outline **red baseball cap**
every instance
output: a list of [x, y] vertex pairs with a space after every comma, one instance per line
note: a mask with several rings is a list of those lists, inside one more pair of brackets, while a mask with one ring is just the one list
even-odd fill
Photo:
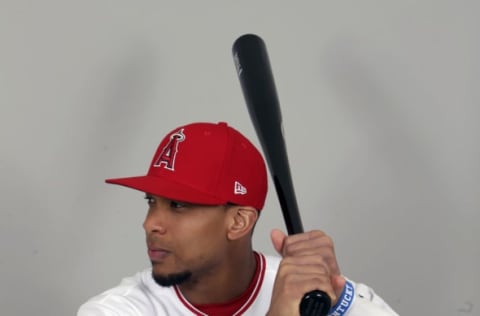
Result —
[[267, 173], [264, 159], [256, 147], [244, 136], [225, 122], [213, 123], [197, 122], [175, 128], [165, 136], [159, 145], [152, 160], [147, 175], [123, 178], [106, 179], [107, 183], [121, 185], [151, 194], [184, 202], [207, 205], [220, 205], [230, 203], [246, 206], [251, 206], [260, 211], [264, 206], [267, 190]]

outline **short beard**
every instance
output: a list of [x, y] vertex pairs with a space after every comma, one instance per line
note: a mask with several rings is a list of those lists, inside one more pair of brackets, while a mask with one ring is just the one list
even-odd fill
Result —
[[152, 276], [154, 280], [158, 285], [162, 286], [167, 287], [175, 285], [179, 285], [190, 279], [190, 278], [192, 274], [190, 271], [187, 271], [176, 273], [165, 275], [155, 275], [153, 271], [152, 272]]

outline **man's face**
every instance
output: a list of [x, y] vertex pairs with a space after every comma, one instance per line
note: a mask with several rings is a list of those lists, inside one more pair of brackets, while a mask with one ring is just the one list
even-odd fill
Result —
[[202, 277], [215, 275], [215, 271], [221, 264], [224, 257], [224, 251], [227, 239], [227, 216], [226, 206], [213, 206], [195, 205], [171, 200], [161, 197], [147, 194], [146, 198], [149, 206], [149, 210], [143, 225], [145, 230], [148, 252], [152, 265], [152, 274], [157, 283], [163, 286], [169, 286], [187, 281], [196, 283]]

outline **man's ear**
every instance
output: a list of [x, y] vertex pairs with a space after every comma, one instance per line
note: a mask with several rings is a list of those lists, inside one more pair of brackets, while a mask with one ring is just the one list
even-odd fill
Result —
[[229, 210], [231, 213], [227, 236], [228, 240], [235, 240], [239, 239], [252, 232], [256, 222], [258, 218], [258, 212], [255, 208], [246, 206], [233, 206], [231, 210]]

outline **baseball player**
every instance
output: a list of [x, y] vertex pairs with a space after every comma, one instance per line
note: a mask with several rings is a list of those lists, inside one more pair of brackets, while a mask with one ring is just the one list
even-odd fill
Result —
[[123, 280], [119, 285], [90, 299], [79, 308], [77, 316], [217, 315], [265, 315], [286, 316], [299, 315], [299, 305], [304, 294], [317, 289], [326, 292], [332, 300], [330, 315], [363, 316], [392, 316], [397, 314], [368, 286], [348, 279], [340, 273], [331, 238], [319, 230], [288, 236], [279, 230], [273, 230], [270, 236], [279, 256], [267, 256], [252, 249], [252, 233], [263, 208], [267, 192], [267, 175], [265, 163], [260, 153], [247, 138], [224, 122], [214, 123], [196, 122], [176, 128], [165, 136], [157, 148], [146, 175], [134, 177], [107, 179], [107, 183], [117, 184], [144, 192], [148, 210], [143, 226], [146, 236], [147, 252], [151, 262], [151, 267]]

